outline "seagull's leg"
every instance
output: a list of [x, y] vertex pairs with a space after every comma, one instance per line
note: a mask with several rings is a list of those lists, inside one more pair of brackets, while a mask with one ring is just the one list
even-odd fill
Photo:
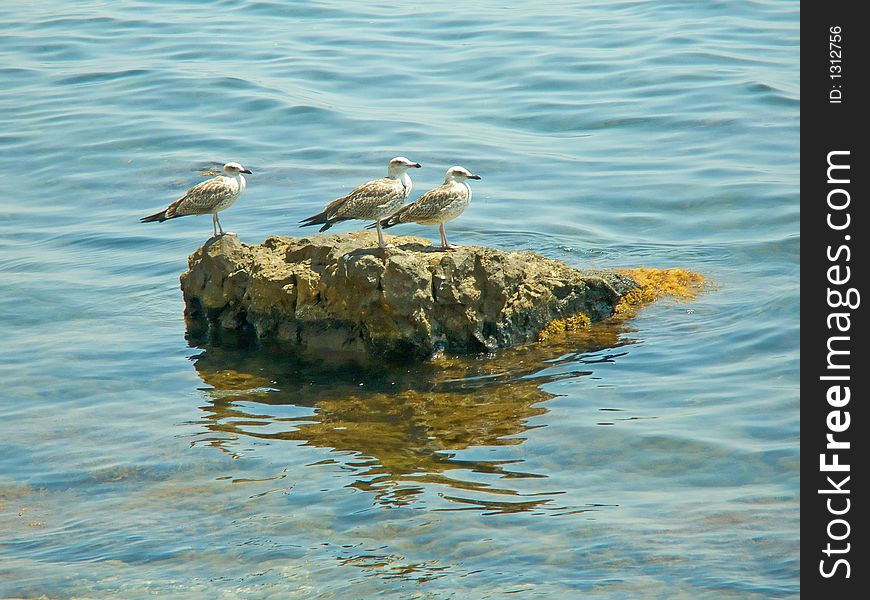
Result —
[[390, 248], [394, 247], [393, 244], [389, 244], [385, 243], [381, 226], [380, 220], [376, 220], [376, 227], [379, 241], [378, 246], [381, 248]]
[[221, 235], [226, 235], [235, 236], [236, 234], [232, 232], [224, 232], [220, 224], [219, 219], [217, 211], [215, 214], [214, 212], [214, 218]]
[[452, 245], [450, 244], [447, 239], [445, 230], [443, 222], [439, 226], [440, 236], [441, 234], [442, 249], [447, 250], [454, 250], [460, 246]]
[[213, 237], [217, 237], [218, 236], [216, 220], [216, 213], [213, 213], [212, 222], [213, 220]]

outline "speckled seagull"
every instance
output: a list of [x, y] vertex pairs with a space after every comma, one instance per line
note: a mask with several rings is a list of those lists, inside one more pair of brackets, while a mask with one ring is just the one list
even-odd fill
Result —
[[218, 213], [234, 204], [246, 188], [246, 178], [241, 174], [251, 174], [250, 170], [235, 162], [229, 162], [224, 165], [223, 173], [198, 184], [187, 191], [185, 195], [169, 205], [166, 209], [157, 213], [141, 218], [139, 222], [162, 222], [166, 220], [189, 215], [212, 214], [214, 236], [223, 235], [236, 235], [231, 232], [224, 232], [218, 218]]
[[412, 162], [404, 157], [395, 157], [388, 163], [388, 173], [386, 177], [364, 183], [346, 195], [334, 200], [327, 205], [322, 212], [301, 221], [301, 227], [322, 224], [319, 231], [324, 232], [337, 222], [354, 219], [373, 221], [378, 233], [378, 245], [382, 248], [392, 247], [385, 243], [379, 220], [390, 215], [402, 206], [412, 190], [412, 180], [406, 172], [409, 168], [420, 168], [421, 164]]
[[444, 223], [458, 217], [470, 203], [472, 196], [472, 191], [466, 180], [471, 179], [478, 180], [482, 177], [473, 174], [461, 166], [454, 166], [447, 170], [444, 183], [437, 187], [427, 192], [415, 201], [403, 207], [390, 216], [381, 220], [379, 224], [382, 228], [386, 228], [403, 223], [413, 222], [425, 225], [439, 225], [441, 240], [441, 247], [446, 250], [451, 250], [457, 247], [450, 244], [447, 239], [444, 227]]

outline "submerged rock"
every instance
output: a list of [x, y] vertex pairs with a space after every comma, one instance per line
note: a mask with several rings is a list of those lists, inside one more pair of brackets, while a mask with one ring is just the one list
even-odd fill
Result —
[[420, 237], [398, 237], [391, 240], [396, 248], [374, 249], [375, 234], [360, 232], [340, 235], [316, 235], [302, 238], [272, 237], [257, 245], [248, 245], [229, 235], [211, 240], [189, 257], [189, 271], [180, 276], [187, 317], [192, 321], [232, 330], [253, 330], [259, 338], [285, 342], [302, 352], [353, 351], [376, 355], [427, 357], [439, 348], [458, 353], [487, 351], [536, 340], [549, 323], [581, 315], [594, 322], [611, 316], [619, 299], [638, 285], [631, 278], [612, 272], [582, 272], [532, 252], [507, 252], [485, 247], [465, 247], [446, 253]]

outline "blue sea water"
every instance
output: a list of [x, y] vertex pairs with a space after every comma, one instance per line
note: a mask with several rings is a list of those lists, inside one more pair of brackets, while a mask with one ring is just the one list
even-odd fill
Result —
[[[673, 1], [404, 3], [126, 0], [51, 0], [0, 4], [0, 152], [4, 180], [0, 220], [0, 596], [98, 597], [389, 598], [771, 598], [799, 596], [799, 193], [799, 3], [777, 0], [718, 2]], [[245, 242], [304, 233], [295, 224], [362, 181], [379, 177], [396, 154], [419, 161], [413, 196], [441, 182], [445, 168], [458, 163], [481, 175], [471, 207], [447, 228], [453, 243], [533, 250], [580, 268], [679, 267], [703, 273], [714, 285], [691, 303], [660, 302], [646, 308], [606, 343], [547, 356], [530, 350], [502, 371], [503, 357], [475, 357], [444, 373], [432, 365], [374, 372], [334, 367], [318, 371], [270, 351], [186, 337], [178, 275], [212, 230], [208, 216], [139, 224], [202, 178], [202, 171], [234, 159], [252, 170], [246, 195], [220, 219]], [[436, 229], [409, 225], [397, 232], [438, 238]]]

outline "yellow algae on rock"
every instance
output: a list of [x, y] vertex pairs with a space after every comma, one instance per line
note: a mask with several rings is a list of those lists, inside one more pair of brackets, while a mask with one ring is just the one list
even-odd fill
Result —
[[616, 272], [634, 280], [640, 287], [630, 291], [621, 298], [615, 308], [615, 315], [631, 315], [643, 306], [666, 297], [670, 297], [680, 301], [687, 301], [692, 300], [703, 291], [707, 280], [702, 274], [679, 268], [666, 269], [647, 268], [623, 269]]
[[576, 331], [588, 327], [591, 323], [591, 319], [583, 313], [578, 314], [564, 319], [558, 319], [550, 322], [546, 326], [538, 335], [538, 341], [544, 341], [555, 335], [567, 332]]

